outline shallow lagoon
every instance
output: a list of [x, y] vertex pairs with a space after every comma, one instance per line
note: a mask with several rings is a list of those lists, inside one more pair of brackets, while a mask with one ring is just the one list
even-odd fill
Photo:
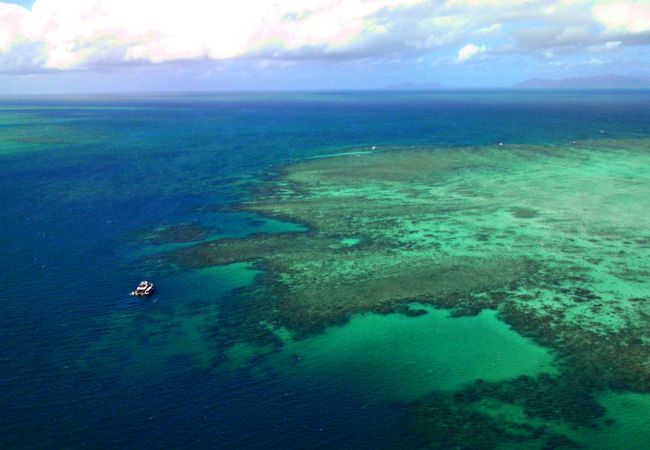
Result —
[[366, 391], [367, 398], [382, 401], [409, 401], [422, 397], [435, 390], [455, 390], [475, 380], [498, 381], [524, 375], [536, 375], [540, 373], [555, 373], [552, 354], [519, 335], [498, 319], [494, 311], [485, 311], [474, 317], [452, 318], [447, 311], [437, 310], [430, 307], [415, 306], [423, 315], [412, 317], [400, 314], [354, 316], [347, 324], [330, 328], [321, 334], [307, 339], [287, 342], [279, 354], [273, 356], [268, 363], [283, 376], [296, 377], [298, 383], [301, 378], [337, 379], [345, 383], [351, 383]]

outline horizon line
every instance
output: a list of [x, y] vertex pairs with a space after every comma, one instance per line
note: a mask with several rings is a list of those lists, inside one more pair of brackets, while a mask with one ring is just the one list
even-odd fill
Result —
[[442, 87], [432, 88], [404, 88], [406, 89], [388, 87], [368, 88], [320, 88], [288, 89], [224, 89], [167, 91], [163, 90], [157, 91], [113, 91], [50, 93], [28, 93], [0, 94], [0, 99], [32, 97], [59, 97], [82, 96], [121, 96], [180, 95], [221, 94], [272, 94], [293, 93], [297, 94], [322, 93], [344, 93], [367, 92], [400, 93], [471, 91], [517, 91], [522, 92], [569, 91], [650, 91], [650, 86], [630, 87], [539, 87], [520, 87], [514, 86], [492, 87]]

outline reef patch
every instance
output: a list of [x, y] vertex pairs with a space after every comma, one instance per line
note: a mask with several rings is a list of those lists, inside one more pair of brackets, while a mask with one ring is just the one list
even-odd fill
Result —
[[[156, 258], [163, 265], [194, 269], [245, 261], [264, 271], [242, 307], [217, 327], [241, 334], [242, 326], [259, 339], [266, 334], [278, 346], [277, 330], [290, 330], [295, 339], [314, 335], [364, 312], [414, 314], [407, 305], [413, 302], [451, 310], [452, 316], [473, 316], [489, 308], [517, 332], [554, 351], [562, 365], [560, 373], [551, 377], [521, 378], [493, 384], [478, 384], [454, 394], [435, 392], [433, 401], [424, 400], [414, 408], [433, 435], [445, 435], [441, 427], [457, 430], [440, 446], [472, 441], [456, 427], [466, 421], [484, 431], [486, 445], [524, 440], [554, 449], [575, 444], [566, 432], [548, 430], [543, 424], [560, 422], [586, 428], [603, 426], [603, 412], [593, 399], [606, 389], [650, 392], [650, 365], [646, 364], [650, 343], [650, 195], [650, 140], [593, 140], [567, 145], [515, 145], [494, 147], [413, 149], [303, 161], [289, 166], [258, 189], [252, 200], [239, 208], [308, 227], [305, 233], [258, 234], [239, 239], [222, 239], [190, 245]], [[517, 409], [526, 420], [497, 425], [485, 404]], [[426, 418], [448, 416], [447, 426]], [[586, 416], [576, 409], [588, 409]]]

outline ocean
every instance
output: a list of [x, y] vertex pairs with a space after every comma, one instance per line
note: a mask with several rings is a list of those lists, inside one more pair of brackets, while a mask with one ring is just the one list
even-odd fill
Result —
[[[0, 98], [0, 448], [335, 448], [358, 449], [435, 448], [566, 448], [580, 444], [588, 448], [650, 448], [650, 400], [644, 384], [625, 376], [642, 368], [603, 352], [588, 363], [574, 360], [575, 347], [565, 347], [553, 333], [539, 334], [495, 299], [474, 311], [454, 314], [468, 305], [415, 289], [408, 311], [393, 304], [373, 305], [374, 292], [396, 292], [388, 301], [406, 296], [394, 269], [385, 272], [386, 285], [353, 292], [365, 298], [351, 309], [326, 303], [336, 292], [328, 266], [306, 266], [313, 254], [298, 261], [273, 257], [298, 241], [297, 251], [330, 244], [339, 217], [315, 230], [312, 211], [286, 209], [275, 215], [265, 200], [296, 202], [295, 193], [268, 197], [269, 184], [303, 182], [292, 166], [337, 177], [340, 196], [357, 174], [339, 154], [388, 155], [430, 152], [450, 160], [463, 152], [490, 149], [489, 163], [471, 156], [439, 176], [458, 187], [455, 196], [505, 185], [524, 192], [571, 185], [571, 191], [558, 190], [558, 198], [570, 198], [571, 208], [552, 208], [528, 192], [526, 208], [514, 210], [515, 219], [543, 217], [535, 242], [548, 238], [548, 252], [535, 261], [538, 266], [571, 270], [579, 265], [566, 245], [593, 233], [588, 265], [607, 264], [606, 242], [623, 244], [610, 250], [636, 278], [607, 266], [608, 279], [580, 271], [582, 289], [590, 288], [602, 306], [589, 312], [621, 324], [592, 334], [626, 342], [642, 355], [650, 339], [647, 326], [608, 306], [624, 297], [634, 306], [650, 300], [646, 285], [648, 246], [628, 228], [599, 229], [601, 214], [645, 223], [649, 213], [638, 206], [650, 182], [643, 176], [650, 158], [650, 92], [646, 91], [495, 91], [255, 93], [218, 93]], [[514, 231], [507, 238], [521, 259], [508, 262], [508, 281], [476, 272], [472, 279], [489, 279], [470, 294], [486, 295], [506, 287], [528, 302], [554, 289], [549, 275], [531, 291], [521, 282], [533, 272], [520, 261], [537, 251]], [[431, 226], [438, 252], [457, 259], [439, 262], [450, 273], [473, 257], [494, 261], [481, 247], [452, 246], [460, 232], [458, 217], [446, 228]], [[531, 379], [542, 380], [531, 389], [561, 403], [556, 409], [591, 410], [589, 418], [538, 412], [518, 384]], [[426, 236], [396, 244], [379, 239], [364, 247], [364, 257], [416, 250]], [[249, 247], [240, 247], [226, 263], [192, 249], [219, 248], [222, 242], [255, 247], [273, 246], [273, 252], [243, 256]], [[537, 152], [529, 167], [539, 178], [508, 178], [531, 159], [517, 153], [499, 175], [483, 168], [500, 165], [499, 146], [506, 152]], [[492, 238], [481, 236], [471, 245], [497, 241], [507, 219], [493, 202], [475, 220], [493, 221]], [[340, 232], [342, 249], [373, 239], [347, 235], [360, 229], [353, 218], [368, 216], [361, 201], [349, 207], [350, 228]], [[408, 176], [395, 181], [390, 167], [412, 167], [401, 159], [371, 173], [375, 192], [389, 182], [409, 183]], [[142, 298], [128, 295], [143, 278], [155, 282], [156, 294]], [[282, 278], [301, 263], [312, 277], [306, 285]], [[323, 298], [309, 317], [298, 315], [301, 298]], [[605, 199], [576, 218], [568, 213], [590, 202], [590, 195]], [[445, 295], [464, 282], [459, 274], [443, 279]], [[586, 392], [570, 381], [578, 373], [595, 386]], [[604, 361], [630, 370], [621, 374], [603, 374]], [[376, 198], [359, 183], [353, 195], [369, 202]], [[408, 283], [438, 274], [413, 259], [422, 274]], [[581, 145], [578, 157], [567, 162], [572, 144]], [[289, 244], [260, 240], [260, 236], [280, 236]], [[572, 223], [556, 233], [549, 223]], [[544, 178], [545, 167], [552, 167], [557, 178]], [[579, 310], [566, 323], [582, 323]], [[440, 426], [451, 410], [458, 418]], [[493, 269], [503, 275], [505, 262]], [[498, 390], [507, 385], [510, 398]], [[450, 197], [442, 190], [434, 199]]]

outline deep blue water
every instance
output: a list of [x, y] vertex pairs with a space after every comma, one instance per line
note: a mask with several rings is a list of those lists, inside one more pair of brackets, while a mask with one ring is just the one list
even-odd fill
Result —
[[[164, 273], [142, 261], [163, 250], [143, 241], [143, 236], [160, 226], [194, 223], [207, 227], [212, 238], [286, 229], [282, 225], [222, 209], [246, 199], [256, 179], [264, 179], [283, 165], [300, 158], [350, 149], [407, 145], [456, 146], [508, 143], [559, 143], [583, 139], [642, 137], [650, 136], [650, 92], [554, 92], [473, 91], [444, 93], [214, 94], [102, 97], [0, 98], [0, 448], [171, 448], [194, 447], [248, 448], [395, 448], [409, 441], [403, 430], [404, 413], [398, 405], [364, 408], [353, 387], [332, 379], [330, 384], [295, 386], [278, 379], [253, 376], [245, 370], [220, 371], [209, 346], [220, 347], [219, 336], [210, 341], [209, 318], [198, 317], [202, 313], [228, 314], [241, 271], [206, 278], [209, 285], [193, 290], [196, 273]], [[153, 277], [160, 287], [155, 301], [138, 301], [126, 295], [142, 277]], [[198, 327], [203, 334], [200, 364], [186, 341], [176, 342], [175, 327]]]

